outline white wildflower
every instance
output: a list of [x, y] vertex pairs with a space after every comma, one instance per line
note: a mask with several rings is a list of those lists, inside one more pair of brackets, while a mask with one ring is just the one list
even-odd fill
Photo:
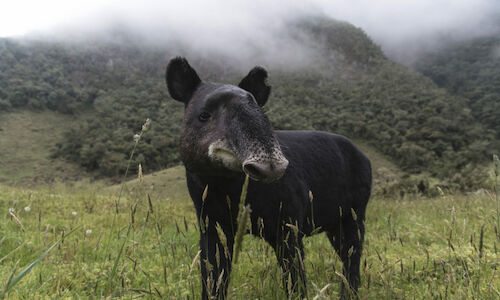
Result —
[[30, 212], [31, 208], [29, 206], [25, 206], [27, 207], [24, 207], [25, 212]]
[[9, 208], [9, 212], [12, 213], [16, 212], [15, 211], [15, 209], [13, 208]]
[[139, 141], [141, 136], [139, 134], [135, 134], [133, 137], [134, 141], [137, 142]]
[[145, 123], [142, 126], [142, 132], [144, 132], [148, 130], [151, 122], [152, 121], [148, 118], [147, 118]]
[[93, 232], [92, 231], [91, 229], [87, 229], [85, 232], [85, 235], [89, 235]]
[[77, 214], [76, 210], [75, 212], [74, 210], [72, 213], [73, 216], [76, 216]]

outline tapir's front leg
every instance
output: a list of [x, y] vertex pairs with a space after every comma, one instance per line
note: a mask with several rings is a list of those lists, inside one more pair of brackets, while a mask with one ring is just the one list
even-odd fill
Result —
[[281, 233], [282, 233], [279, 237], [274, 248], [279, 263], [283, 273], [283, 286], [289, 295], [289, 297], [293, 297], [299, 294], [301, 299], [307, 297], [306, 281], [306, 277], [304, 265], [304, 255], [302, 239], [302, 234], [297, 232], [298, 231], [285, 227]]
[[190, 192], [196, 207], [200, 233], [200, 237], [202, 288], [202, 299], [226, 299], [227, 290], [229, 283], [233, 251], [235, 226], [237, 211], [231, 211], [225, 195], [219, 192], [214, 188], [208, 187], [205, 197], [202, 189], [195, 189], [190, 186]]
[[[209, 219], [200, 223], [201, 275], [202, 273], [202, 299], [225, 299], [230, 276], [234, 237], [230, 229], [223, 232], [225, 228], [221, 226], [222, 231], [217, 232], [216, 225], [218, 223], [215, 219], [210, 221], [210, 215], [206, 215]], [[203, 226], [206, 221], [205, 228]]]

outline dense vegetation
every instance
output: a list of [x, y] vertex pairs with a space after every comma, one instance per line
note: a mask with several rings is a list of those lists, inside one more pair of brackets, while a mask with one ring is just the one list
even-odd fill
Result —
[[166, 167], [170, 163], [177, 163], [177, 135], [182, 108], [173, 101], [168, 101], [161, 71], [166, 61], [164, 53], [150, 53], [135, 46], [126, 46], [123, 41], [102, 45], [67, 44], [39, 41], [18, 41], [5, 39], [0, 42], [0, 64], [2, 69], [0, 73], [0, 102], [4, 110], [23, 107], [34, 109], [49, 109], [62, 113], [75, 115], [77, 122], [68, 125], [63, 143], [54, 148], [54, 156], [63, 156], [91, 170], [98, 170], [102, 175], [113, 176], [123, 173], [128, 157], [133, 145], [132, 138], [146, 118], [154, 119], [153, 127], [146, 138], [147, 143], [141, 143], [138, 150], [140, 154], [136, 159], [136, 163], [142, 163], [149, 169]]
[[500, 37], [496, 36], [489, 36], [458, 43], [453, 43], [441, 49], [422, 58], [415, 67], [425, 75], [433, 79], [435, 83], [441, 87], [445, 88], [455, 94], [460, 95], [468, 99], [467, 103], [476, 119], [487, 127], [494, 131], [496, 140], [500, 140]]
[[[266, 109], [276, 129], [312, 129], [333, 131], [364, 140], [394, 160], [396, 164], [408, 173], [429, 175], [441, 179], [443, 184], [467, 189], [479, 185], [484, 179], [480, 172], [474, 172], [476, 165], [490, 158], [494, 143], [498, 141], [493, 132], [487, 131], [471, 111], [465, 98], [451, 95], [420, 74], [389, 61], [363, 31], [347, 23], [323, 19], [301, 22], [290, 27], [291, 34], [314, 49], [316, 55], [298, 69], [270, 65], [270, 82], [273, 86], [272, 96]], [[75, 115], [75, 122], [68, 127], [63, 142], [54, 147], [54, 156], [63, 157], [106, 176], [115, 176], [124, 171], [133, 143], [129, 143], [146, 118], [152, 119], [151, 130], [146, 133], [132, 164], [142, 163], [145, 170], [151, 171], [178, 163], [177, 140], [183, 105], [169, 99], [164, 82], [164, 68], [175, 47], [148, 47], [123, 35], [106, 42], [69, 43], [2, 39], [0, 45], [0, 109], [6, 110], [18, 108], [47, 109]], [[222, 58], [211, 60], [193, 54], [188, 58], [205, 80], [237, 82], [246, 73]]]

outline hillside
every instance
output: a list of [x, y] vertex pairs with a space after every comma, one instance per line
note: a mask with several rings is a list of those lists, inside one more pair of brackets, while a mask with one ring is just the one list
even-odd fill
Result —
[[[438, 178], [446, 186], [464, 189], [474, 188], [481, 184], [483, 177], [476, 167], [490, 158], [494, 139], [474, 117], [468, 108], [466, 99], [452, 95], [418, 73], [388, 60], [363, 31], [347, 23], [326, 19], [313, 19], [295, 23], [290, 26], [290, 34], [315, 52], [308, 60], [292, 68], [269, 63], [270, 82], [273, 87], [271, 98], [265, 109], [276, 129], [307, 129], [326, 130], [340, 133], [363, 142], [385, 156], [405, 173]], [[180, 53], [189, 54], [189, 60], [205, 80], [237, 83], [248, 71], [225, 57], [208, 57], [199, 51], [180, 49], [180, 45], [147, 46], [123, 33], [106, 41], [93, 41], [68, 43], [49, 41], [0, 39], [0, 109], [7, 111], [14, 109], [50, 110], [69, 115], [74, 121], [64, 129], [63, 139], [54, 147], [53, 156], [75, 163], [86, 170], [107, 177], [117, 177], [124, 173], [129, 154], [133, 146], [132, 138], [147, 117], [152, 120], [151, 130], [146, 133], [138, 147], [132, 166], [141, 163], [148, 172], [158, 170], [178, 164], [177, 143], [183, 105], [169, 99], [164, 82], [164, 70], [169, 58]], [[263, 61], [256, 56], [255, 64]]]
[[26, 186], [49, 183], [57, 179], [61, 181], [66, 180], [73, 181], [88, 177], [88, 173], [76, 164], [59, 159], [52, 158], [51, 153], [55, 143], [61, 141], [66, 127], [75, 119], [70, 116], [49, 111], [41, 111], [37, 112], [24, 110], [20, 111], [16, 110], [9, 113], [0, 112], [0, 143], [1, 147], [0, 160], [0, 184], [5, 183]]
[[496, 140], [495, 148], [500, 149], [500, 37], [494, 36], [479, 38], [458, 43], [452, 43], [436, 52], [430, 53], [420, 59], [416, 65], [416, 69], [432, 79], [437, 85], [446, 89], [452, 93], [467, 98], [467, 104], [475, 118], [486, 127], [492, 130]]

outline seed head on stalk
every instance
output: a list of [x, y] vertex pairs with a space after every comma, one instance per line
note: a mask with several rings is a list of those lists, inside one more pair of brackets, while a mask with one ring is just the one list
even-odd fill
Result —
[[246, 175], [241, 194], [239, 206], [239, 212], [237, 220], [238, 226], [235, 238], [234, 253], [234, 260], [233, 258], [234, 263], [237, 263], [243, 237], [248, 227], [248, 223], [251, 211], [250, 205], [245, 205], [245, 203], [247, 192], [249, 180], [249, 176]]

